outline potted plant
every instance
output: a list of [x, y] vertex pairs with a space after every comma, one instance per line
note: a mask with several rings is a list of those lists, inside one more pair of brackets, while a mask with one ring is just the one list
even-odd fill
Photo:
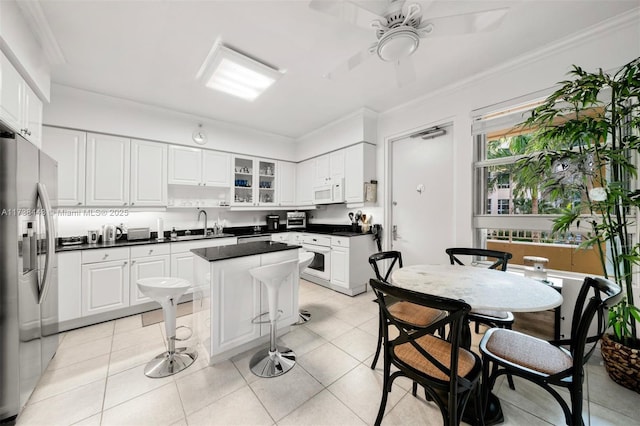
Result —
[[[532, 184], [561, 210], [560, 216], [554, 220], [553, 231], [560, 233], [575, 231], [575, 227], [586, 235], [580, 247], [597, 249], [604, 276], [618, 283], [626, 294], [625, 300], [610, 310], [608, 324], [614, 333], [604, 337], [601, 346], [606, 369], [614, 381], [640, 392], [640, 347], [636, 323], [640, 321], [640, 313], [634, 302], [632, 281], [634, 266], [640, 265], [640, 235], [636, 235], [634, 241], [629, 231], [638, 219], [640, 203], [640, 190], [633, 184], [637, 174], [640, 142], [640, 57], [611, 74], [602, 71], [588, 72], [575, 65], [570, 73], [571, 79], [559, 83], [560, 87], [535, 109], [523, 125], [533, 133], [527, 148], [528, 154], [516, 164], [522, 176], [535, 176]], [[630, 362], [629, 366], [620, 367], [616, 364]]]

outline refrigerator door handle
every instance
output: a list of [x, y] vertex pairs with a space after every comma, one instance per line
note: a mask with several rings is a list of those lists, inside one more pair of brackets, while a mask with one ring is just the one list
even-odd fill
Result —
[[45, 222], [46, 240], [46, 249], [45, 268], [41, 285], [39, 291], [38, 304], [41, 304], [45, 299], [48, 293], [50, 285], [50, 280], [52, 264], [51, 258], [55, 252], [55, 231], [53, 228], [53, 210], [52, 212], [50, 201], [46, 187], [44, 183], [38, 183], [38, 197], [42, 204]]

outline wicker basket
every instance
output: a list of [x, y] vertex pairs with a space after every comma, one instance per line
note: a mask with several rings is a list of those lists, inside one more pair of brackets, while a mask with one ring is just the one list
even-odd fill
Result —
[[636, 349], [632, 349], [619, 343], [615, 342], [606, 335], [601, 339], [601, 351], [606, 370], [613, 381], [623, 386], [636, 392], [640, 393], [640, 350]]

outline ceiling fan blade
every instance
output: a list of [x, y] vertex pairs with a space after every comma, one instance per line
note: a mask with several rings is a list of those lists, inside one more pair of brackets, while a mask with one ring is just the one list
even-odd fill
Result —
[[430, 36], [443, 36], [464, 34], [491, 31], [499, 27], [504, 19], [508, 12], [509, 8], [500, 8], [498, 9], [488, 10], [484, 11], [443, 17], [423, 19], [419, 27], [419, 31], [421, 30], [422, 34]]
[[[373, 12], [371, 7], [364, 7], [357, 3], [352, 1], [320, 0], [311, 0], [309, 4], [310, 8], [319, 12], [331, 15], [341, 20], [350, 24], [355, 25], [368, 30], [372, 30], [371, 22], [375, 20], [380, 20], [387, 21], [374, 11]], [[382, 3], [380, 2], [370, 2], [373, 3]], [[373, 10], [377, 10], [375, 7]]]
[[416, 76], [415, 67], [412, 60], [411, 56], [395, 61], [396, 74], [397, 86], [400, 88], [407, 86], [412, 83], [416, 80]]
[[346, 74], [372, 56], [375, 52], [376, 42], [365, 50], [359, 52], [352, 56], [346, 61], [332, 71], [324, 75], [325, 78], [330, 79], [335, 79], [341, 76]]

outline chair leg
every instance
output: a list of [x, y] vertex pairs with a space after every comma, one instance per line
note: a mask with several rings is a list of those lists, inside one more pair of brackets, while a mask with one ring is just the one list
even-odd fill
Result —
[[375, 426], [380, 426], [385, 411], [389, 389], [390, 365], [385, 355], [384, 359], [383, 380], [382, 397], [378, 413], [375, 422]]
[[417, 395], [417, 386], [418, 386], [417, 382], [414, 381], [412, 385], [412, 394], [415, 398]]
[[377, 347], [375, 355], [371, 365], [371, 369], [375, 369], [380, 353], [382, 345], [383, 335], [383, 319], [381, 315], [379, 317], [379, 330], [377, 343]]
[[570, 423], [575, 426], [580, 426], [584, 425], [582, 413], [582, 408], [583, 400], [582, 391], [581, 387], [577, 387], [573, 389], [570, 389], [571, 405], [571, 414], [572, 418]]

